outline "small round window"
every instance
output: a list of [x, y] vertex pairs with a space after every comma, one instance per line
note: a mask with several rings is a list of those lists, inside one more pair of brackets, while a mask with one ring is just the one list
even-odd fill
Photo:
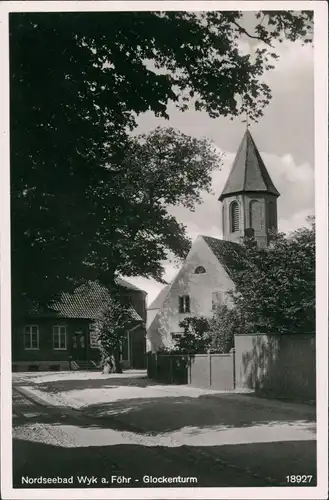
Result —
[[199, 266], [195, 269], [194, 274], [205, 274], [206, 272], [205, 268], [203, 266]]

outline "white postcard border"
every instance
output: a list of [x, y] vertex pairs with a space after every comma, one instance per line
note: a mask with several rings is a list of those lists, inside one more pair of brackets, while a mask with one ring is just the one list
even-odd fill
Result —
[[146, 10], [261, 10], [262, 2], [256, 1], [165, 1], [102, 1], [94, 2], [80, 1], [72, 2], [46, 1], [2, 2], [0, 6], [1, 86], [1, 95], [0, 134], [2, 161], [0, 173], [0, 227], [1, 329], [1, 492], [4, 499], [48, 499], [167, 498], [177, 498], [276, 499], [280, 498], [313, 499], [327, 498], [328, 490], [328, 278], [328, 120], [328, 9], [326, 1], [266, 1], [266, 10], [315, 10], [315, 36], [314, 40], [315, 54], [314, 72], [315, 78], [315, 153], [316, 227], [316, 250], [317, 266], [316, 273], [317, 327], [316, 350], [317, 372], [317, 431], [318, 485], [314, 487], [212, 488], [76, 489], [12, 489], [12, 411], [11, 370], [10, 235], [9, 98], [9, 61], [8, 12], [89, 11]]

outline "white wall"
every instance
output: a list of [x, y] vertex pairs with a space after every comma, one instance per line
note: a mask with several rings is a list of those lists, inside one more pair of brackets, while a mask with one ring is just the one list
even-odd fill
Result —
[[[212, 313], [212, 292], [218, 291], [225, 292], [233, 288], [233, 283], [220, 263], [201, 236], [200, 235], [193, 244], [185, 262], [170, 288], [169, 292], [160, 310], [147, 331], [147, 336], [148, 340], [147, 345], [149, 350], [155, 351], [164, 346], [169, 347], [172, 343], [171, 333], [176, 333], [182, 331], [178, 324], [187, 316], [202, 316], [211, 317]], [[183, 314], [179, 313], [179, 297], [182, 295], [189, 295], [191, 312], [188, 314]], [[194, 269], [200, 265], [204, 266], [206, 270], [206, 274], [194, 274]]]

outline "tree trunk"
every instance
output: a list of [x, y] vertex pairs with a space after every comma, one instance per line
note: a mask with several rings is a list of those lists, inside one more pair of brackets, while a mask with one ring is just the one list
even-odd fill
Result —
[[122, 369], [120, 361], [120, 354], [119, 352], [115, 352], [111, 357], [113, 374], [114, 373], [122, 373]]

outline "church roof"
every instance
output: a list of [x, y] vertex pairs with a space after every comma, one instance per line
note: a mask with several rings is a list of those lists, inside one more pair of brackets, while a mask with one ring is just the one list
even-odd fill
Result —
[[225, 197], [236, 193], [247, 192], [266, 192], [276, 196], [280, 196], [272, 181], [250, 132], [249, 129], [247, 129], [238, 150], [230, 173], [222, 193], [219, 198], [220, 202]]
[[223, 240], [211, 237], [206, 236], [202, 236], [202, 237], [227, 272], [230, 277], [233, 278], [234, 272], [244, 268], [244, 265], [246, 261], [245, 252], [245, 248], [240, 244], [231, 241]]

